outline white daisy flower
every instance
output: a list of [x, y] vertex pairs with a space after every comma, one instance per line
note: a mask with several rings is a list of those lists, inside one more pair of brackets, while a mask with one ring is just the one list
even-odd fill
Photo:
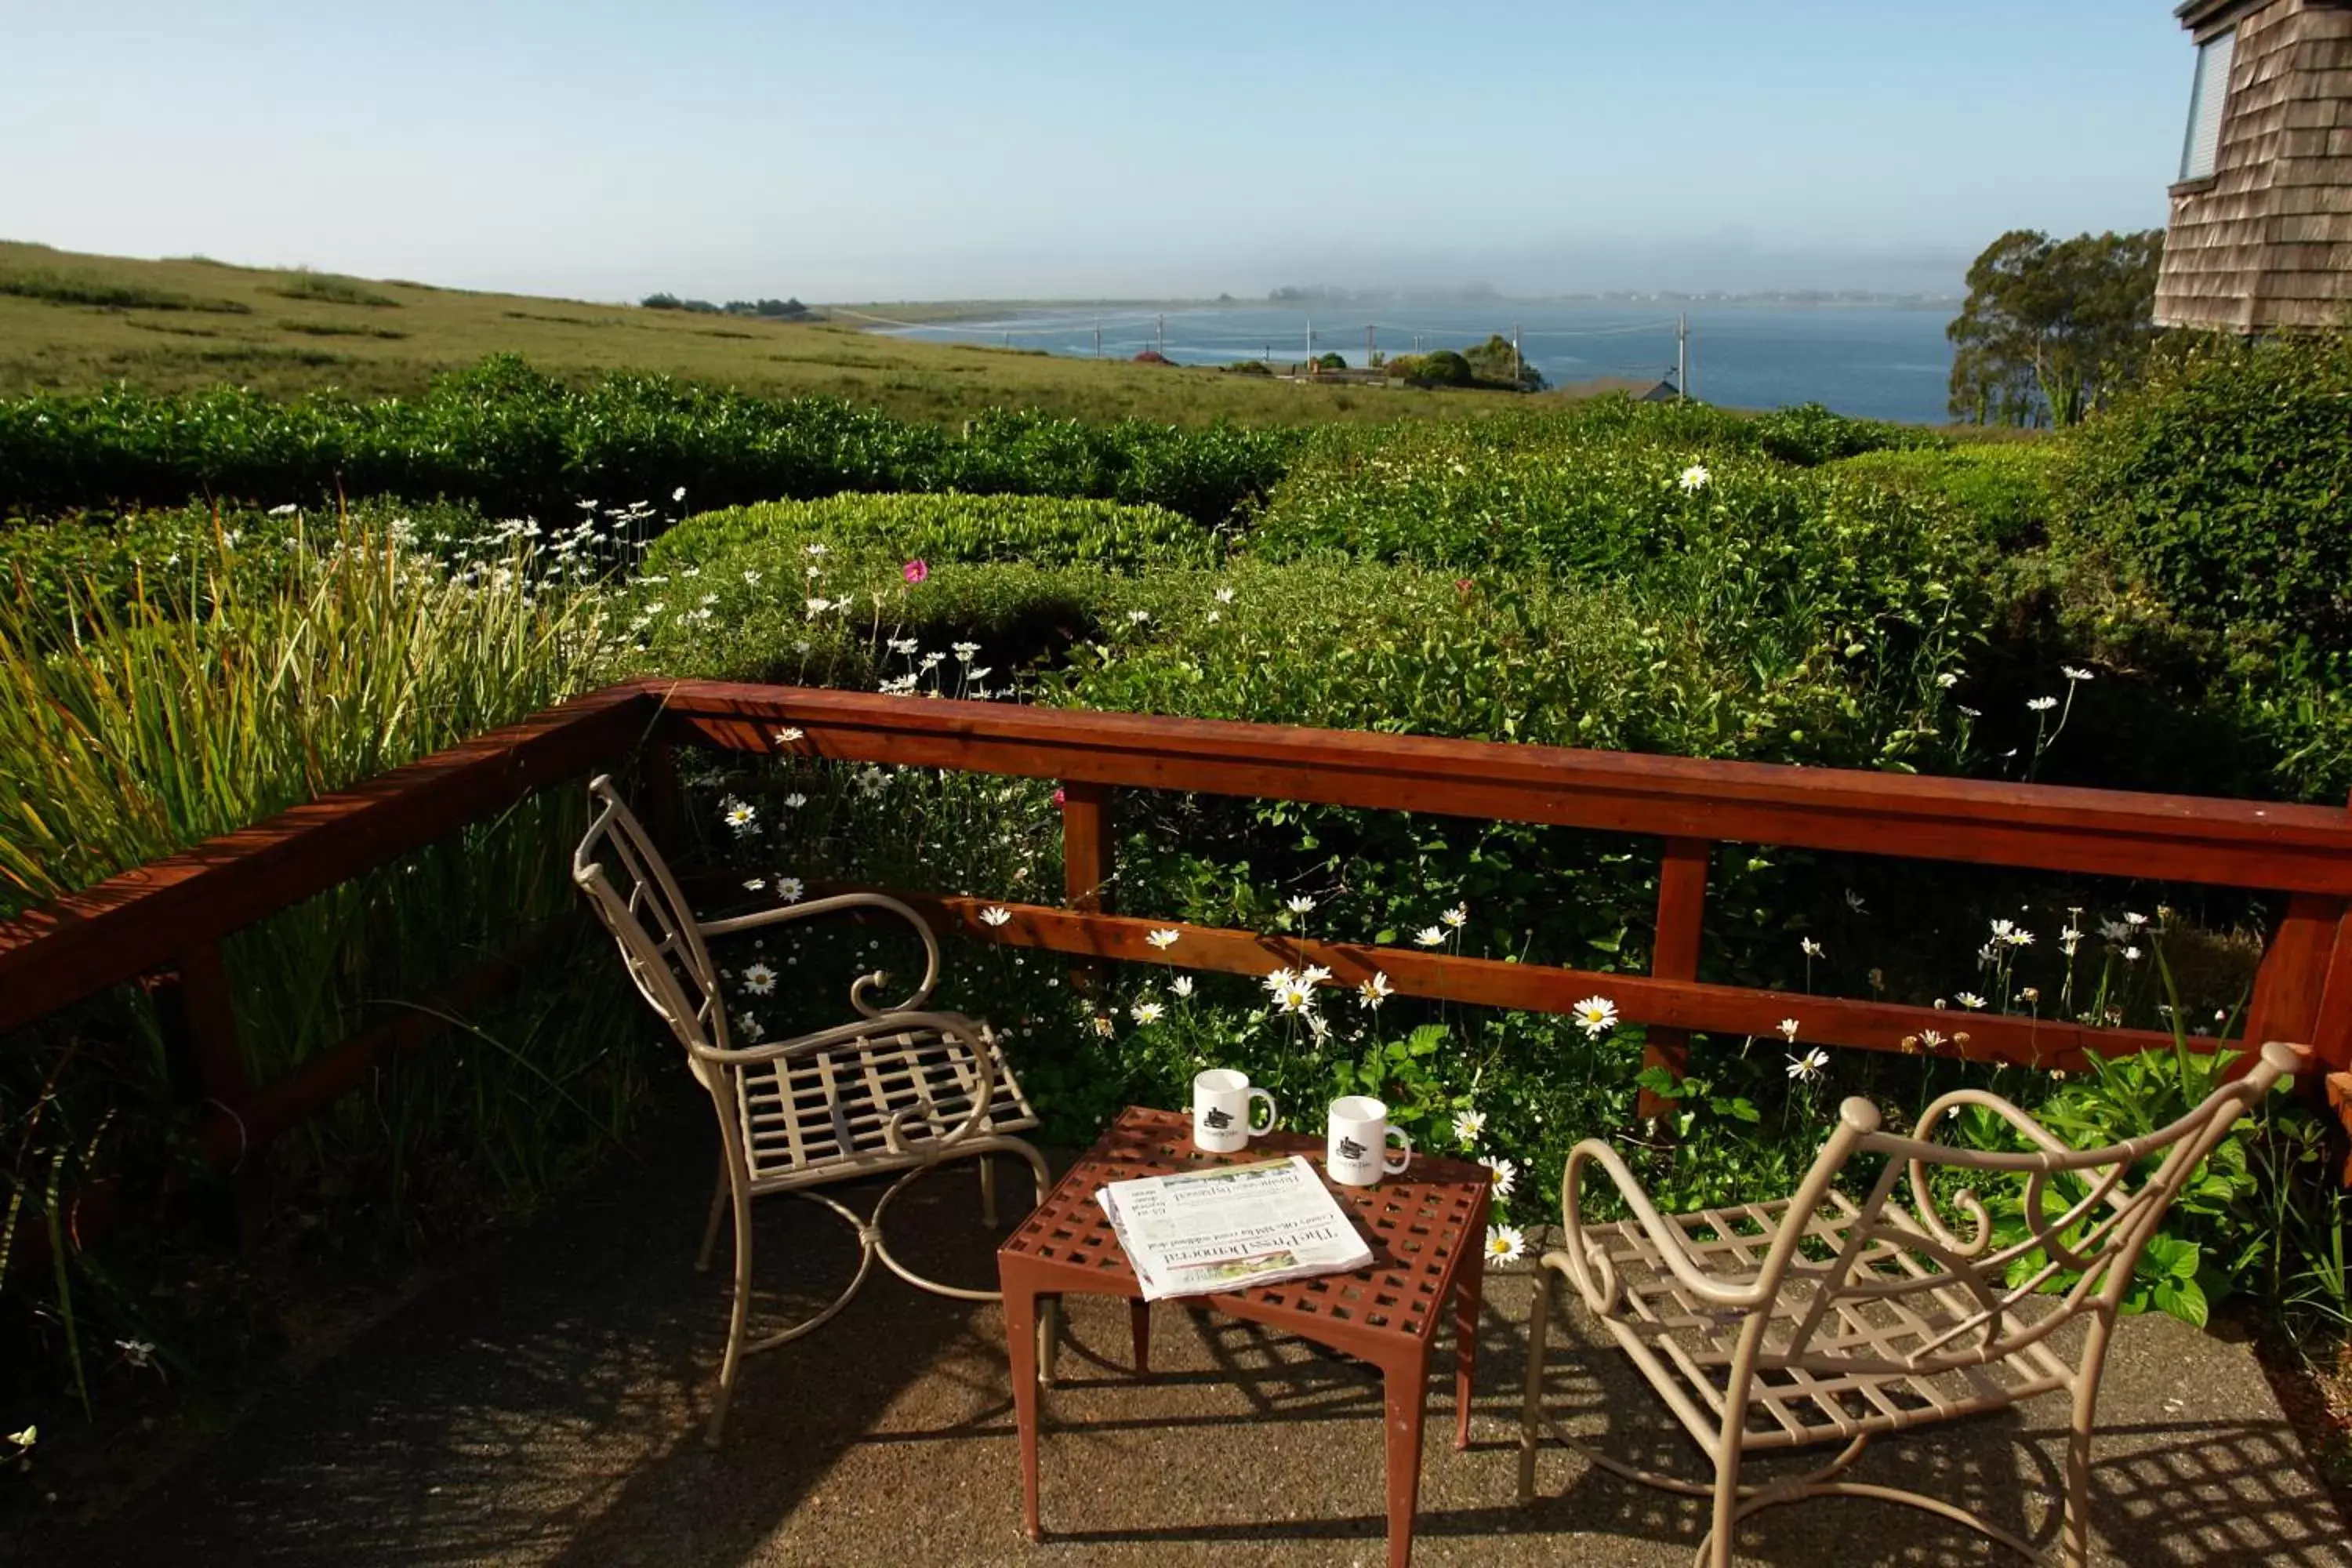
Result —
[[744, 802], [730, 799], [724, 805], [723, 820], [727, 826], [740, 835], [749, 832], [754, 826], [757, 814], [755, 808]]
[[775, 890], [778, 900], [784, 904], [798, 903], [804, 895], [804, 885], [799, 878], [779, 875], [775, 882]]
[[1444, 932], [1440, 927], [1433, 925], [1423, 929], [1414, 934], [1413, 940], [1417, 945], [1431, 948], [1442, 945], [1445, 940]]
[[1148, 944], [1157, 950], [1164, 951], [1173, 946], [1180, 939], [1180, 931], [1171, 928], [1156, 930], [1148, 932], [1145, 939]]
[[1976, 994], [1963, 991], [1956, 994], [1954, 998], [1963, 1008], [1970, 1010], [1981, 1010], [1986, 1005], [1985, 998]]
[[1694, 463], [1684, 469], [1678, 478], [1677, 485], [1685, 493], [1696, 493], [1705, 489], [1710, 481], [1711, 474], [1707, 468], [1701, 464]]
[[1158, 1022], [1164, 1014], [1164, 1006], [1157, 1001], [1138, 1001], [1130, 1010], [1134, 1021], [1140, 1026], [1148, 1026]]
[[756, 963], [744, 969], [740, 977], [746, 991], [754, 995], [765, 995], [773, 992], [778, 978], [776, 971], [763, 963]]
[[2029, 710], [2036, 712], [2044, 712], [2058, 707], [2058, 700], [2055, 697], [2044, 696], [2030, 700], [2025, 704]]
[[1791, 1044], [1795, 1043], [1801, 1026], [1800, 1021], [1794, 1018], [1784, 1018], [1778, 1026], [1778, 1032], [1781, 1033], [1786, 1040]]
[[1496, 1157], [1484, 1162], [1490, 1173], [1490, 1179], [1495, 1195], [1507, 1198], [1515, 1189], [1517, 1176], [1516, 1163], [1507, 1158]]
[[1181, 999], [1189, 999], [1194, 994], [1195, 983], [1190, 975], [1179, 975], [1171, 984], [1171, 992]]
[[1312, 897], [1304, 895], [1296, 895], [1287, 900], [1286, 907], [1293, 914], [1303, 914], [1312, 911], [1316, 907], [1316, 901]]
[[1619, 1017], [1618, 1011], [1613, 1000], [1595, 994], [1574, 1004], [1571, 1013], [1575, 1025], [1591, 1037], [1596, 1039], [1615, 1027]]
[[1525, 1252], [1525, 1237], [1521, 1229], [1507, 1225], [1497, 1225], [1489, 1227], [1485, 1248], [1486, 1259], [1496, 1262], [1517, 1261]]
[[1221, 604], [1231, 604], [1235, 596], [1235, 590], [1230, 586], [1221, 586], [1214, 591], [1214, 599]]
[[2086, 682], [2095, 679], [2092, 671], [2071, 666], [2062, 666], [2062, 674], [2071, 682]]
[[1787, 1074], [1791, 1080], [1811, 1080], [1820, 1078], [1829, 1060], [1825, 1052], [1816, 1047], [1801, 1055], [1791, 1055], [1788, 1059]]
[[1804, 956], [1811, 958], [1821, 958], [1825, 954], [1822, 944], [1811, 937], [1801, 939], [1801, 951]]
[[1388, 978], [1383, 972], [1375, 972], [1370, 977], [1360, 983], [1357, 989], [1360, 1005], [1376, 1011], [1389, 996], [1393, 994]]
[[804, 732], [802, 729], [795, 727], [786, 727], [776, 730], [773, 737], [777, 744], [787, 745], [803, 739]]
[[784, 797], [782, 804], [788, 809], [797, 810], [807, 805], [807, 797], [803, 794], [795, 792]]
[[1443, 912], [1440, 918], [1446, 926], [1458, 930], [1466, 924], [1467, 918], [1466, 904], [1458, 904]]
[[1482, 1134], [1486, 1124], [1485, 1114], [1472, 1108], [1458, 1112], [1453, 1122], [1453, 1131], [1458, 1142], [1465, 1148], [1472, 1146]]
[[982, 909], [978, 917], [982, 923], [992, 927], [1001, 927], [1008, 923], [1012, 918], [1010, 911], [1003, 907], [992, 905]]

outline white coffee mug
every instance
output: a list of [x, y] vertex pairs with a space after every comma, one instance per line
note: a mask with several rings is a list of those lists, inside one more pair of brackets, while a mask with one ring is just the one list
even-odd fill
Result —
[[[1327, 1150], [1327, 1169], [1331, 1178], [1345, 1184], [1366, 1185], [1375, 1184], [1384, 1174], [1400, 1174], [1408, 1167], [1412, 1152], [1412, 1140], [1402, 1130], [1388, 1125], [1385, 1103], [1369, 1097], [1349, 1096], [1330, 1102]], [[1389, 1145], [1392, 1139], [1402, 1145], [1391, 1163]]]
[[[1276, 1112], [1275, 1101], [1265, 1089], [1251, 1087], [1246, 1073], [1233, 1069], [1211, 1069], [1197, 1074], [1193, 1081], [1193, 1142], [1203, 1152], [1227, 1153], [1244, 1151], [1251, 1138], [1272, 1131]], [[1263, 1125], [1253, 1124], [1251, 1109], [1255, 1101], [1263, 1101], [1266, 1111]]]

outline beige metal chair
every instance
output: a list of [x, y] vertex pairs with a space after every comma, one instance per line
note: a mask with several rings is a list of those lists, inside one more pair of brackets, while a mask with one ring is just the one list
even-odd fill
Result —
[[[1014, 1134], [1038, 1123], [986, 1025], [926, 1005], [939, 979], [940, 950], [932, 931], [913, 909], [879, 894], [844, 894], [708, 922], [694, 919], [666, 862], [605, 775], [590, 783], [593, 819], [574, 856], [573, 878], [614, 938], [635, 984], [686, 1048], [690, 1069], [713, 1100], [720, 1134], [719, 1171], [697, 1266], [709, 1268], [723, 1217], [732, 1208], [736, 1274], [729, 1338], [706, 1441], [719, 1443], [742, 1358], [806, 1335], [839, 1313], [866, 1280], [876, 1259], [919, 1289], [965, 1300], [997, 1300], [997, 1291], [961, 1289], [925, 1279], [891, 1254], [881, 1231], [885, 1211], [906, 1184], [946, 1160], [978, 1159], [985, 1224], [996, 1224], [992, 1154], [1013, 1154], [1029, 1163], [1041, 1194], [1051, 1185], [1043, 1156]], [[707, 942], [837, 912], [870, 910], [894, 914], [912, 925], [927, 955], [923, 981], [902, 1004], [877, 1008], [869, 993], [889, 982], [882, 971], [857, 977], [849, 992], [856, 1020], [795, 1038], [737, 1047], [730, 1042], [728, 1012]], [[746, 1343], [752, 1259], [751, 1201], [772, 1194], [793, 1194], [834, 1212], [856, 1233], [861, 1253], [854, 1279], [822, 1311], [794, 1326]], [[890, 1172], [903, 1173], [864, 1217], [816, 1187]]]
[[[2172, 1124], [2126, 1143], [2074, 1151], [2008, 1100], [1973, 1089], [1948, 1093], [1927, 1109], [1913, 1137], [1885, 1134], [1870, 1102], [1852, 1097], [1800, 1189], [1791, 1199], [1662, 1217], [1609, 1144], [1587, 1140], [1570, 1152], [1562, 1185], [1566, 1246], [1544, 1255], [1530, 1324], [1530, 1358], [1522, 1422], [1518, 1499], [1530, 1500], [1541, 1429], [1614, 1474], [1713, 1502], [1712, 1522], [1696, 1561], [1727, 1568], [1736, 1522], [1757, 1510], [1816, 1495], [1862, 1496], [1914, 1505], [1966, 1524], [2033, 1559], [2036, 1547], [1948, 1501], [1899, 1489], [1837, 1479], [1874, 1436], [2001, 1408], [2033, 1395], [2062, 1391], [2072, 1396], [2072, 1429], [2059, 1546], [2067, 1564], [2083, 1564], [2087, 1552], [2087, 1486], [2097, 1390], [2110, 1335], [2138, 1258], [2183, 1183], [2245, 1110], [2310, 1058], [2306, 1047], [2269, 1043], [2243, 1073]], [[1712, 1485], [1637, 1468], [1568, 1437], [1541, 1410], [1545, 1345], [1556, 1276], [1566, 1276], [1714, 1466]], [[1940, 1122], [1972, 1107], [2003, 1117], [2037, 1152], [1986, 1152], [1933, 1141]], [[1961, 1184], [1972, 1173], [2023, 1175], [2026, 1234], [2000, 1245], [1984, 1204]], [[1840, 1442], [1835, 1458], [1806, 1474], [1764, 1485], [1740, 1484], [1744, 1456]], [[1633, 1218], [1588, 1226], [1580, 1217], [1584, 1174], [1594, 1165], [1613, 1180]], [[1886, 1162], [1858, 1204], [1836, 1184], [1851, 1161], [1874, 1155]], [[2085, 1328], [2071, 1365], [2053, 1338], [2078, 1319]], [[2079, 1270], [2061, 1293], [2041, 1289]], [[2134, 1168], [2161, 1157], [2137, 1183]]]

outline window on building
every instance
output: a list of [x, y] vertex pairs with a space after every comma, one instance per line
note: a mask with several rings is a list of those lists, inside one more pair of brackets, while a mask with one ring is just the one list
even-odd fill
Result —
[[2234, 50], [2233, 30], [2217, 35], [2200, 45], [2180, 174], [2182, 180], [2200, 179], [2214, 174]]

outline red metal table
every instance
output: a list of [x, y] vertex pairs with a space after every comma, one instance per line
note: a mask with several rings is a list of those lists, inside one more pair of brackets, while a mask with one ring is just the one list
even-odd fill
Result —
[[[1302, 1337], [1377, 1366], [1384, 1377], [1389, 1563], [1402, 1568], [1411, 1558], [1430, 1353], [1450, 1298], [1454, 1305], [1457, 1347], [1455, 1447], [1466, 1447], [1490, 1187], [1487, 1169], [1471, 1163], [1417, 1155], [1408, 1172], [1367, 1188], [1328, 1184], [1374, 1250], [1372, 1263], [1355, 1272], [1189, 1299], [1225, 1313]], [[1276, 1133], [1258, 1139], [1244, 1153], [1214, 1154], [1194, 1149], [1183, 1113], [1129, 1107], [1055, 1185], [997, 1253], [1020, 1439], [1026, 1532], [1042, 1541], [1039, 1494], [1040, 1377], [1036, 1321], [1040, 1300], [1074, 1292], [1123, 1297], [1130, 1300], [1137, 1371], [1149, 1371], [1149, 1316], [1134, 1275], [1094, 1194], [1108, 1183], [1302, 1152], [1321, 1165], [1322, 1142], [1309, 1136]]]

